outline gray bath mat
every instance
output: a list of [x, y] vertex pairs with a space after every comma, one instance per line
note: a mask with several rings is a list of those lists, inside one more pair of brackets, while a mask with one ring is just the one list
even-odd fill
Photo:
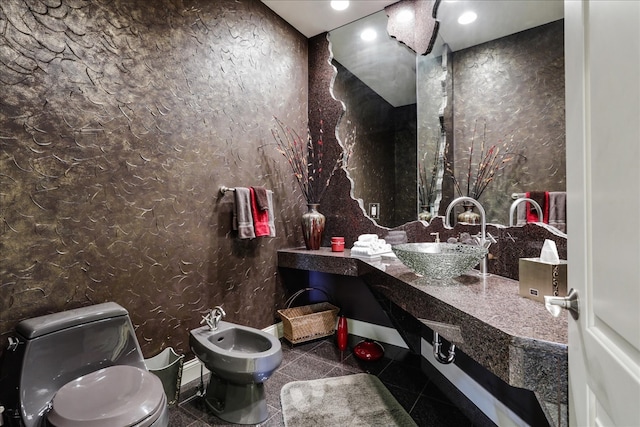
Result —
[[283, 386], [281, 394], [282, 413], [286, 427], [293, 427], [378, 426], [384, 427], [397, 426], [416, 426], [415, 422], [390, 393], [377, 377], [363, 373], [345, 376], [306, 381], [298, 381], [289, 383]]

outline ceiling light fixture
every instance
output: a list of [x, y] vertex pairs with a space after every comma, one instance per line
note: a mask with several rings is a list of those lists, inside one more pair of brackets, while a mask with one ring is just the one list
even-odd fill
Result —
[[331, 3], [331, 7], [335, 10], [341, 11], [347, 9], [349, 5], [349, 1], [347, 0], [332, 0]]
[[371, 28], [366, 28], [368, 29], [363, 30], [361, 34], [360, 35], [361, 39], [365, 41], [372, 41], [377, 38], [377, 34], [375, 30]]
[[464, 25], [465, 25], [469, 24], [473, 22], [477, 19], [477, 15], [475, 12], [471, 11], [467, 11], [462, 14], [458, 19], [458, 23]]

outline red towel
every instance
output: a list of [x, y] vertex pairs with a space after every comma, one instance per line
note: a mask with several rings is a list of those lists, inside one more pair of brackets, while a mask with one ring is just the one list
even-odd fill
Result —
[[549, 223], [549, 193], [545, 191], [544, 192], [538, 191], [531, 192], [527, 192], [525, 197], [530, 198], [538, 203], [542, 209], [543, 215], [542, 219], [538, 218], [537, 210], [535, 208], [530, 202], [526, 202], [526, 213], [527, 223], [532, 222], [538, 222]]
[[256, 194], [253, 188], [250, 188], [251, 204], [251, 210], [253, 219], [255, 236], [257, 237], [266, 236], [270, 236], [269, 219], [269, 210], [260, 210], [257, 203], [256, 198]]

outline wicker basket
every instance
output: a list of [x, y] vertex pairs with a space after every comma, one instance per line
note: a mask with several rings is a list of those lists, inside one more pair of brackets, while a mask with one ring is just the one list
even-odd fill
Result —
[[[283, 332], [284, 338], [292, 344], [296, 344], [328, 336], [334, 334], [339, 308], [327, 302], [322, 302], [314, 304], [303, 306], [278, 310], [278, 313], [283, 322]], [[288, 302], [288, 306], [292, 303], [295, 298], [302, 293], [309, 290], [322, 290], [311, 288], [305, 288], [292, 295]]]

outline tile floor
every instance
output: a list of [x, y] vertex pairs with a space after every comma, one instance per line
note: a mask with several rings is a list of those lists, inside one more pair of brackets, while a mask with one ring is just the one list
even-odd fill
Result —
[[[422, 427], [471, 427], [472, 423], [438, 389], [421, 371], [419, 357], [402, 348], [385, 345], [385, 357], [375, 362], [367, 362], [359, 360], [349, 351], [342, 353], [338, 350], [332, 338], [291, 346], [283, 340], [283, 361], [280, 367], [265, 384], [269, 414], [269, 418], [260, 426], [284, 426], [280, 403], [280, 391], [283, 385], [289, 382], [339, 376], [357, 373], [366, 372], [376, 375], [409, 413], [417, 424]], [[208, 411], [201, 398], [195, 395], [198, 380], [184, 386], [181, 392], [180, 404], [170, 408], [170, 427], [200, 427], [233, 425], [219, 419]], [[350, 336], [350, 349], [358, 342], [361, 338]]]

